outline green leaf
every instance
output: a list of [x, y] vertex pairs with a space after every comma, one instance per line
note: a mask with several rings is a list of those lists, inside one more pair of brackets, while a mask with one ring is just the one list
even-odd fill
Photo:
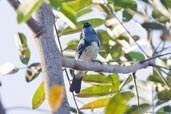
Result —
[[17, 19], [18, 23], [24, 22], [28, 20], [31, 16], [33, 12], [34, 12], [39, 8], [43, 1], [44, 0], [23, 0], [19, 6], [17, 10]]
[[87, 22], [91, 23], [93, 27], [98, 26], [102, 24], [104, 24], [105, 20], [96, 18], [92, 18], [94, 19], [90, 19], [82, 21], [76, 23], [76, 29], [72, 29], [71, 27], [68, 27], [61, 32], [62, 36], [63, 35], [79, 32], [77, 31], [81, 31], [83, 22]]
[[44, 88], [44, 84], [43, 81], [37, 89], [32, 98], [32, 105], [33, 109], [35, 109], [39, 107], [43, 102], [45, 99], [45, 93]]
[[94, 82], [100, 84], [112, 84], [112, 82], [111, 77], [103, 75], [104, 74], [86, 74], [85, 76], [84, 74], [83, 80], [86, 82]]
[[118, 75], [115, 73], [112, 74], [107, 77], [108, 79], [106, 80], [110, 79], [112, 83], [112, 85], [98, 85], [97, 87], [97, 85], [86, 88], [81, 91], [78, 95], [78, 97], [91, 97], [98, 96], [102, 96], [117, 92], [119, 89], [120, 81]]
[[113, 73], [109, 75], [109, 77], [112, 81], [112, 83], [113, 89], [118, 90], [119, 90], [120, 81], [119, 77], [117, 73]]
[[148, 110], [149, 109], [151, 108], [151, 105], [147, 104], [142, 104], [138, 106], [132, 105], [134, 106], [130, 106], [132, 107], [125, 113], [128, 114], [145, 114]]
[[67, 4], [63, 2], [61, 5], [60, 10], [61, 11], [57, 13], [58, 16], [62, 18], [63, 18], [63, 19], [71, 28], [75, 29], [76, 28], [75, 23], [76, 25], [76, 15], [72, 8], [73, 7], [71, 7]]
[[50, 5], [54, 8], [56, 9], [60, 7], [62, 2], [62, 0], [44, 0], [45, 2], [46, 3]]
[[102, 45], [106, 45], [105, 44], [109, 45], [109, 40], [113, 38], [108, 34], [109, 33], [105, 30], [99, 30], [98, 29], [97, 34], [100, 40]]
[[160, 0], [160, 1], [169, 11], [171, 8], [171, 0]]
[[101, 98], [99, 99], [98, 99], [94, 101], [89, 103], [82, 106], [81, 109], [89, 109], [98, 108], [105, 107], [108, 103], [111, 98]]
[[[169, 76], [167, 76], [167, 82], [170, 88], [171, 88], [171, 77]], [[169, 71], [169, 73], [170, 73], [170, 72]]]
[[130, 52], [126, 54], [125, 53], [125, 57], [130, 61], [135, 61], [133, 60], [137, 61], [140, 61], [145, 59], [144, 55], [142, 53], [138, 52]]
[[27, 82], [29, 82], [36, 78], [40, 73], [42, 71], [41, 64], [39, 63], [35, 63], [31, 64], [30, 66], [28, 66], [25, 76]]
[[171, 100], [171, 90], [166, 90], [162, 91], [157, 94], [157, 98], [164, 101], [168, 101]]
[[85, 8], [85, 9], [80, 10], [76, 12], [76, 16], [78, 17], [83, 16], [83, 15], [88, 13], [92, 11], [93, 10], [89, 8]]
[[97, 85], [99, 86], [96, 85], [94, 86], [93, 86], [86, 88], [82, 90], [81, 91], [77, 96], [80, 97], [90, 97], [103, 96], [113, 93], [118, 91], [118, 90], [117, 86], [116, 88], [110, 85]]
[[164, 23], [170, 20], [169, 19], [169, 18], [163, 15], [158, 9], [154, 8], [153, 7], [152, 16], [152, 17], [161, 22]]
[[130, 21], [133, 17], [133, 15], [129, 9], [124, 9], [123, 14], [123, 21], [126, 22]]
[[115, 44], [115, 45], [111, 47], [110, 52], [111, 55], [114, 60], [118, 59], [123, 53], [122, 48], [123, 48], [122, 45], [121, 45], [118, 43]]
[[117, 11], [121, 10], [123, 7], [124, 9], [129, 8], [135, 11], [137, 10], [137, 5], [135, 1], [133, 0], [114, 0], [114, 7], [115, 11]]
[[30, 59], [30, 49], [28, 48], [26, 36], [22, 33], [17, 33], [17, 45], [19, 52], [19, 56], [22, 63], [27, 65]]
[[124, 112], [126, 112], [129, 108], [129, 106], [127, 104], [128, 101], [134, 96], [133, 93], [129, 92], [125, 92], [123, 93], [119, 93], [112, 97], [105, 109], [105, 114], [124, 114]]
[[69, 55], [64, 55], [64, 58], [69, 58], [74, 59], [76, 57]]
[[162, 25], [162, 24], [154, 22], [145, 22], [142, 24], [142, 28], [143, 27], [147, 30], [151, 30], [149, 29], [156, 30], [161, 30], [166, 29], [165, 26]]
[[79, 40], [72, 40], [68, 42], [66, 48], [65, 47], [64, 51], [67, 50], [74, 50], [74, 52], [77, 48], [77, 46], [79, 42]]
[[150, 75], [147, 80], [148, 81], [158, 82], [159, 83], [164, 84], [163, 80], [161, 80], [160, 76], [158, 74], [155, 70], [153, 70], [153, 74]]
[[88, 6], [91, 4], [92, 0], [75, 0], [67, 3], [71, 8], [72, 6], [72, 9], [76, 11]]

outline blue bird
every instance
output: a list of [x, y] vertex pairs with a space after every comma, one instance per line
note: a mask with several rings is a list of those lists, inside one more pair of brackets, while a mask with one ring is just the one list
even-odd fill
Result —
[[[75, 58], [76, 60], [85, 61], [91, 61], [95, 60], [99, 52], [100, 46], [100, 40], [99, 40], [95, 31], [91, 25], [90, 23], [86, 22], [84, 24], [83, 22], [82, 34], [82, 38], [79, 43], [75, 54]], [[75, 91], [75, 93], [79, 93], [81, 88], [81, 84], [82, 78], [86, 71], [76, 71], [74, 72], [75, 76], [73, 78], [72, 83], [70, 87], [70, 91], [73, 92]]]

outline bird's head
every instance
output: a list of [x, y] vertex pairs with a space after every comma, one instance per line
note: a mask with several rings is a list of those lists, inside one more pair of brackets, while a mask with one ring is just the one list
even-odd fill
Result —
[[83, 22], [83, 28], [86, 28], [91, 27], [91, 24], [87, 22]]
[[82, 26], [83, 30], [82, 32], [85, 34], [95, 34], [95, 30], [93, 28], [90, 23], [86, 22], [83, 22], [83, 28]]

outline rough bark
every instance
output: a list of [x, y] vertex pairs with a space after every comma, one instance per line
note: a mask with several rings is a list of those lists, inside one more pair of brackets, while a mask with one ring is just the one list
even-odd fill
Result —
[[94, 62], [80, 61], [72, 59], [69, 59], [63, 58], [62, 62], [63, 66], [64, 67], [71, 68], [77, 70], [85, 70], [99, 72], [114, 73], [114, 72], [119, 73], [125, 74], [129, 73], [133, 73], [140, 69], [142, 69], [150, 66], [154, 66], [155, 64], [155, 62], [156, 58], [151, 59], [135, 63], [135, 64], [128, 66], [112, 65], [106, 64], [102, 64], [98, 62]]
[[[60, 53], [57, 47], [54, 36], [53, 29], [53, 25], [55, 21], [55, 18], [53, 14], [52, 13], [51, 8], [47, 5], [43, 3], [42, 5], [36, 13], [36, 16], [37, 20], [33, 19], [32, 17], [26, 22], [28, 26], [36, 37], [35, 40], [37, 44], [38, 50], [39, 48], [39, 56], [40, 54], [42, 68], [44, 73], [43, 74], [43, 78], [44, 80], [46, 97], [48, 98], [49, 90], [56, 84], [64, 85], [63, 75], [62, 70], [62, 58]], [[68, 114], [70, 113], [69, 106], [66, 96], [65, 97], [62, 103], [58, 109], [54, 111], [52, 108], [51, 111], [53, 110], [52, 114]], [[16, 11], [20, 3], [18, 0], [8, 0], [8, 1], [14, 9]]]
[[[51, 13], [51, 8], [47, 5], [46, 4], [42, 4], [42, 5], [36, 13], [37, 20], [38, 22], [44, 29], [43, 33], [39, 36], [41, 37], [35, 39], [38, 47], [41, 60], [41, 63], [44, 74], [44, 80], [46, 96], [50, 96], [48, 95], [51, 88], [52, 87], [56, 84], [64, 85], [63, 75], [62, 68], [62, 58], [60, 53], [57, 47], [54, 36], [53, 29], [53, 25], [55, 21], [55, 18], [52, 12]], [[52, 113], [57, 114], [68, 114], [70, 113], [66, 96], [65, 97], [65, 98], [59, 108], [59, 109]]]

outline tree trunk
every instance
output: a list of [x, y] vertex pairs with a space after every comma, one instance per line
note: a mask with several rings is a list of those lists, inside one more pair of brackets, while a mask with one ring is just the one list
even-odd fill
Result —
[[[39, 49], [39, 54], [41, 59], [41, 63], [43, 71], [43, 76], [45, 87], [46, 98], [48, 98], [49, 91], [53, 85], [57, 84], [64, 85], [63, 75], [62, 66], [62, 58], [60, 53], [57, 47], [54, 36], [53, 29], [53, 25], [55, 21], [55, 18], [49, 6], [45, 4], [42, 4], [42, 5], [36, 13], [36, 17], [38, 22], [43, 29], [43, 30], [38, 38], [35, 39], [38, 47]], [[65, 98], [62, 103], [58, 110], [57, 110], [52, 114], [70, 114], [68, 102], [65, 94]]]
[[5, 110], [1, 102], [1, 99], [0, 101], [0, 114], [6, 114]]

